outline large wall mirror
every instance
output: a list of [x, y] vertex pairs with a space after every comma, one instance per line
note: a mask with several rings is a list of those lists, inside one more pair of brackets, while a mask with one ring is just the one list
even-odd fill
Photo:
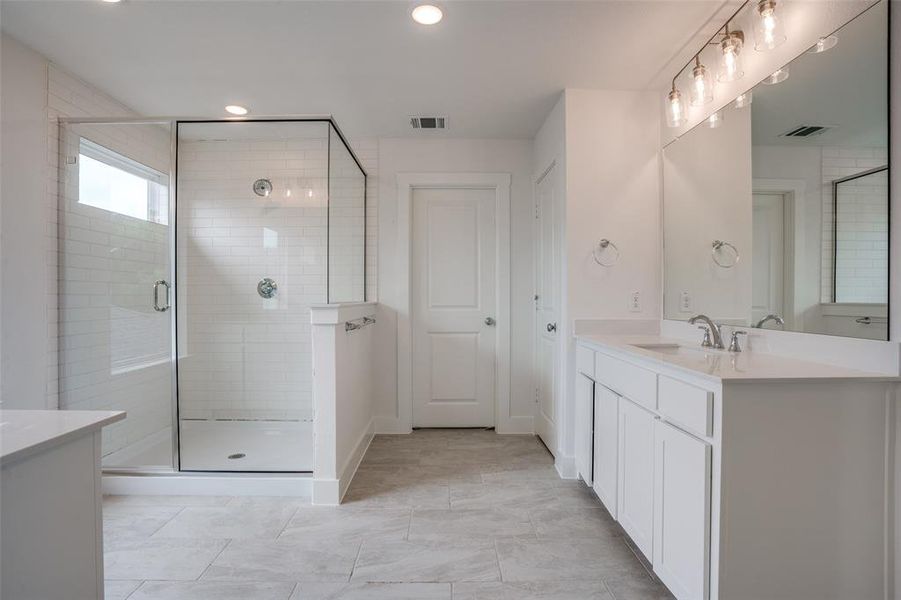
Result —
[[881, 1], [841, 28], [820, 47], [814, 47], [664, 149], [665, 318], [681, 321], [701, 312], [718, 321], [742, 326], [886, 340], [888, 335], [889, 212], [888, 187], [888, 1]]

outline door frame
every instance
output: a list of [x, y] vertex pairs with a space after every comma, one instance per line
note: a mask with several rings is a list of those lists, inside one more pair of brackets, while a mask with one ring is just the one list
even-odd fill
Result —
[[397, 382], [398, 416], [402, 430], [411, 431], [413, 426], [412, 305], [411, 289], [412, 277], [412, 228], [413, 194], [416, 189], [487, 189], [495, 191], [496, 263], [496, 346], [494, 412], [495, 427], [498, 433], [521, 433], [514, 424], [519, 418], [511, 416], [510, 395], [510, 198], [511, 175], [507, 173], [479, 173], [463, 172], [443, 173], [397, 173], [397, 223], [398, 293], [397, 316]]
[[[800, 326], [804, 311], [798, 309], [797, 300], [803, 292], [804, 287], [799, 281], [796, 275], [804, 272], [805, 221], [804, 210], [806, 181], [796, 179], [762, 179], [754, 178], [752, 182], [752, 197], [754, 193], [773, 194], [781, 194], [783, 198], [783, 315], [785, 322], [784, 331], [796, 331]], [[817, 293], [817, 302], [820, 294], [818, 284]], [[819, 261], [816, 266], [821, 269]]]

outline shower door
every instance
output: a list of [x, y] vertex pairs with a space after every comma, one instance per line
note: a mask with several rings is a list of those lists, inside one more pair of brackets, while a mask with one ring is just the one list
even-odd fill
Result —
[[58, 319], [55, 338], [59, 348], [58, 381], [60, 409], [89, 410], [125, 410], [128, 418], [102, 430], [102, 464], [105, 469], [132, 470], [173, 470], [173, 312], [170, 308], [171, 259], [170, 182], [172, 136], [170, 122], [127, 122], [73, 123], [60, 124], [58, 208]]
[[236, 122], [179, 122], [178, 127], [177, 307], [180, 469], [184, 470], [292, 472], [312, 471], [312, 383], [310, 305], [327, 301], [329, 123], [325, 121], [244, 121]]

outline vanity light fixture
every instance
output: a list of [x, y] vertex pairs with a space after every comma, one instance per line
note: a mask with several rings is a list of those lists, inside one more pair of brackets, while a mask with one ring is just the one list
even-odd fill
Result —
[[784, 66], [773, 73], [769, 76], [767, 78], [763, 79], [761, 83], [768, 85], [774, 85], [782, 82], [788, 79], [790, 74], [788, 66]]
[[713, 101], [713, 79], [711, 74], [707, 67], [701, 64], [699, 55], [695, 55], [695, 66], [692, 71], [691, 105], [696, 106], [700, 106], [709, 103]]
[[749, 106], [752, 104], [753, 96], [752, 91], [748, 91], [742, 94], [741, 94], [735, 98], [734, 105], [735, 108], [744, 108]]
[[819, 38], [815, 45], [808, 50], [808, 53], [815, 54], [824, 52], [836, 46], [838, 42], [838, 39], [836, 35], [830, 35], [828, 36]]
[[421, 25], [434, 25], [441, 21], [443, 17], [443, 12], [439, 7], [427, 4], [423, 4], [415, 7], [411, 14], [412, 19]]
[[687, 116], [681, 93], [674, 85], [666, 98], [665, 102], [666, 118], [667, 126], [673, 128], [683, 125], [687, 120]]
[[744, 36], [743, 32], [739, 31], [730, 32], [728, 22], [725, 26], [724, 37], [720, 43], [721, 53], [720, 65], [717, 77], [718, 81], [723, 82], [728, 82], [740, 79], [744, 73], [742, 67], [740, 56], [744, 41]]
[[781, 9], [777, 0], [759, 0], [756, 7], [756, 17], [754, 21], [755, 37], [755, 49], [759, 51], [767, 51], [775, 48], [787, 40], [783, 30], [783, 25], [781, 17]]
[[226, 112], [230, 113], [230, 114], [238, 116], [242, 116], [246, 115], [250, 112], [246, 107], [239, 105], [226, 105], [225, 108]]

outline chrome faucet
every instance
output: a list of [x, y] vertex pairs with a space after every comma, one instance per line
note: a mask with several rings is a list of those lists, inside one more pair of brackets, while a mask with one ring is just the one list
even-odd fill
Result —
[[[710, 346], [716, 349], [725, 349], [725, 346], [723, 342], [720, 326], [715, 323], [707, 316], [702, 314], [698, 314], [690, 318], [688, 322], [693, 325], [702, 322], [712, 336], [712, 342]], [[705, 333], [705, 342], [709, 341]]]
[[756, 328], [761, 328], [769, 321], [774, 321], [784, 329], [785, 322], [783, 318], [777, 314], [768, 314], [757, 322], [754, 326]]

